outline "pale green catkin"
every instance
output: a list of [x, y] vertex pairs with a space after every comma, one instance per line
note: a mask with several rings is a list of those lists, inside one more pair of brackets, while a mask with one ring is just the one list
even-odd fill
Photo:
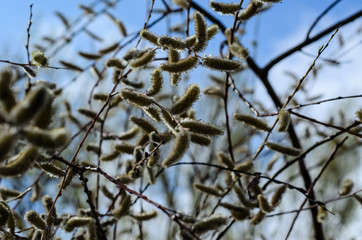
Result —
[[132, 116], [128, 119], [136, 124], [136, 125], [147, 133], [151, 133], [151, 132], [155, 131], [157, 132], [156, 128], [147, 120], [146, 119], [134, 116]]
[[38, 164], [38, 165], [41, 169], [41, 170], [47, 174], [51, 177], [56, 177], [54, 178], [60, 177], [65, 175], [65, 171], [62, 169], [58, 167], [52, 163], [45, 163], [43, 164]]
[[204, 89], [203, 93], [207, 95], [215, 96], [220, 98], [223, 99], [224, 97], [224, 91], [217, 87], [209, 87], [205, 89]]
[[42, 109], [46, 107], [48, 102], [52, 100], [52, 95], [43, 85], [39, 85], [32, 88], [32, 90], [25, 96], [23, 100], [14, 106], [11, 111], [8, 118], [9, 122], [19, 125], [24, 124], [32, 120]]
[[265, 217], [266, 215], [267, 214], [262, 211], [263, 210], [258, 210], [260, 211], [252, 217], [250, 223], [254, 225], [255, 225], [259, 224]]
[[341, 196], [349, 194], [351, 192], [354, 185], [354, 183], [350, 180], [352, 179], [347, 178], [349, 179], [346, 179], [342, 187], [342, 188], [339, 193]]
[[322, 223], [326, 220], [327, 216], [327, 211], [321, 207], [319, 205], [318, 210], [317, 217], [317, 221], [318, 223]]
[[192, 229], [195, 233], [200, 234], [204, 233], [211, 230], [215, 230], [224, 225], [228, 222], [228, 218], [223, 216], [219, 214], [215, 214], [211, 216], [206, 218], [205, 218], [198, 222], [193, 225]]
[[135, 69], [139, 68], [143, 68], [144, 67], [151, 62], [152, 62], [155, 56], [155, 52], [151, 50], [148, 50], [142, 55], [129, 63], [130, 67]]
[[231, 169], [233, 169], [235, 165], [235, 164], [229, 156], [225, 153], [220, 151], [221, 152], [217, 152], [217, 157], [220, 163], [225, 165], [227, 167]]
[[147, 166], [146, 168], [148, 176], [148, 181], [150, 185], [151, 183], [151, 185], [155, 183], [156, 180], [155, 175], [153, 169], [153, 168]]
[[207, 28], [207, 39], [209, 40], [213, 38], [219, 31], [220, 30], [218, 25], [216, 24], [214, 24], [212, 25]]
[[88, 53], [84, 52], [78, 52], [79, 55], [88, 60], [97, 60], [101, 58], [101, 55], [97, 54]]
[[36, 66], [40, 67], [44, 67], [48, 65], [49, 62], [47, 57], [45, 55], [43, 51], [39, 50], [34, 50], [31, 55], [32, 55], [32, 58], [31, 63]]
[[230, 50], [232, 54], [239, 58], [240, 59], [245, 60], [249, 55], [249, 51], [238, 43], [234, 43], [236, 42], [232, 43], [229, 47]]
[[154, 44], [158, 46], [159, 45], [158, 42], [159, 36], [158, 36], [150, 31], [146, 29], [142, 29], [140, 32], [140, 36], [145, 39], [149, 41], [149, 42]]
[[157, 217], [157, 212], [154, 210], [148, 213], [131, 214], [129, 215], [133, 218], [139, 221], [145, 221], [150, 220], [156, 217]]
[[131, 205], [132, 201], [130, 195], [126, 195], [122, 200], [119, 207], [113, 212], [114, 216], [118, 219], [125, 215], [128, 211]]
[[188, 9], [190, 5], [188, 0], [172, 0], [173, 3], [184, 9]]
[[286, 132], [288, 129], [290, 122], [291, 118], [290, 116], [290, 112], [286, 110], [282, 109], [281, 109], [278, 114], [278, 117], [279, 121], [277, 131], [280, 132]]
[[172, 49], [168, 49], [168, 61], [171, 62], [176, 62], [180, 60], [180, 54], [177, 50], [170, 48]]
[[233, 72], [238, 71], [242, 69], [242, 63], [239, 61], [222, 58], [210, 56], [211, 57], [204, 57], [202, 62], [203, 66], [205, 66], [213, 70], [225, 72]]
[[260, 210], [261, 210], [266, 213], [267, 213], [271, 212], [274, 208], [269, 204], [267, 199], [261, 194], [260, 193], [257, 197]]
[[210, 1], [210, 3], [209, 4], [212, 9], [213, 10], [219, 13], [224, 14], [235, 14], [236, 12], [237, 11], [241, 9], [239, 4], [237, 3], [223, 3], [214, 1]]
[[103, 48], [99, 50], [98, 49], [99, 54], [104, 55], [109, 53], [115, 50], [116, 50], [119, 45], [119, 43], [115, 43], [107, 47]]
[[265, 145], [271, 150], [282, 153], [288, 155], [292, 156], [296, 156], [300, 155], [301, 151], [301, 149], [299, 149], [282, 145], [274, 143], [275, 142], [267, 142]]
[[239, 164], [234, 167], [234, 170], [244, 172], [250, 172], [253, 168], [254, 166], [252, 161], [248, 160], [248, 161], [243, 162]]
[[125, 99], [130, 103], [138, 107], [147, 107], [153, 103], [152, 99], [151, 99], [145, 95], [139, 92], [128, 89], [124, 88], [126, 89], [122, 89], [120, 92], [121, 97]]
[[224, 130], [216, 126], [206, 123], [201, 122], [196, 120], [190, 119], [184, 119], [181, 121], [181, 125], [184, 127], [190, 129], [188, 130], [194, 133], [203, 134], [210, 136], [221, 135], [225, 134], [224, 133]]
[[34, 210], [30, 210], [25, 214], [24, 218], [27, 222], [36, 228], [40, 230], [44, 230], [46, 227], [46, 223]]
[[121, 59], [117, 58], [111, 58], [107, 60], [104, 65], [105, 65], [105, 67], [109, 68], [113, 67], [121, 70], [125, 68], [126, 67], [123, 63]]
[[22, 149], [22, 151], [15, 156], [11, 158], [8, 164], [0, 166], [0, 176], [6, 177], [15, 176], [23, 173], [27, 171], [30, 167], [37, 156], [38, 155], [37, 150], [36, 148], [32, 147], [26, 147]]
[[200, 12], [196, 11], [195, 10], [193, 17], [194, 17], [195, 25], [196, 44], [195, 45], [193, 48], [193, 50], [197, 52], [201, 51], [205, 49], [208, 43], [207, 27], [206, 22], [203, 15]]
[[253, 202], [249, 200], [247, 196], [246, 197], [244, 191], [240, 188], [236, 186], [235, 185], [233, 189], [238, 198], [243, 205], [247, 208], [252, 209], [250, 208], [254, 208], [259, 204], [255, 201]]
[[221, 192], [217, 188], [205, 185], [199, 183], [195, 183], [194, 182], [193, 187], [206, 194], [210, 195], [217, 196], [217, 197], [221, 195]]
[[[71, 167], [69, 171], [68, 172], [68, 173], [65, 178], [63, 187], [64, 191], [71, 183], [73, 179], [76, 174], [76, 173]], [[60, 188], [63, 180], [62, 178], [57, 185], [58, 189]]]
[[161, 119], [159, 110], [153, 107], [150, 107], [146, 108], [142, 108], [145, 113], [146, 113], [148, 117], [152, 119], [153, 121], [157, 122], [161, 122]]
[[144, 83], [142, 82], [136, 82], [130, 81], [127, 79], [122, 79], [121, 82], [126, 85], [130, 86], [134, 88], [139, 89], [144, 87]]
[[157, 41], [158, 44], [163, 47], [172, 49], [183, 50], [181, 51], [185, 50], [186, 46], [185, 41], [182, 39], [177, 38], [175, 37], [171, 37], [166, 35], [164, 36], [160, 36]]
[[262, 2], [259, 0], [252, 0], [243, 10], [243, 11], [239, 13], [238, 18], [241, 21], [245, 21], [249, 19], [255, 15], [259, 9], [263, 6], [263, 2]]
[[120, 156], [120, 152], [116, 151], [112, 151], [114, 152], [104, 155], [101, 156], [100, 161], [106, 162], [107, 161], [111, 161], [119, 157]]
[[167, 157], [163, 160], [162, 164], [163, 165], [161, 166], [166, 168], [179, 161], [183, 156], [187, 150], [189, 146], [190, 138], [189, 133], [185, 131], [181, 131], [176, 134], [176, 137], [172, 147]]
[[185, 112], [190, 108], [192, 107], [193, 103], [197, 101], [199, 97], [200, 91], [199, 87], [195, 84], [191, 84], [188, 88], [183, 96], [178, 100], [174, 103], [170, 110], [174, 114], [181, 114]]
[[206, 136], [194, 133], [190, 133], [190, 141], [201, 146], [209, 146], [211, 143], [211, 138], [210, 138]]
[[44, 130], [39, 128], [33, 127], [28, 127], [22, 130], [22, 136], [30, 143], [35, 146], [48, 149], [54, 149], [63, 146], [68, 143], [70, 139], [69, 136], [68, 131], [64, 128], [58, 128], [50, 130]]
[[135, 147], [136, 146], [132, 145], [126, 143], [122, 143], [124, 144], [118, 144], [114, 146], [115, 150], [120, 152], [121, 153], [133, 154], [133, 152]]
[[158, 94], [161, 90], [163, 83], [163, 78], [162, 73], [160, 69], [156, 69], [152, 72], [151, 77], [151, 87], [147, 90], [146, 95], [149, 96], [154, 96]]
[[9, 126], [5, 126], [1, 125], [0, 128], [0, 162], [6, 160], [9, 154], [13, 149], [17, 140], [17, 132], [15, 128], [10, 128]]
[[174, 119], [172, 119], [170, 115], [167, 111], [163, 110], [161, 110], [161, 117], [163, 122], [175, 136], [176, 134], [176, 128], [178, 124], [177, 123]]
[[128, 50], [123, 57], [123, 60], [128, 61], [132, 60], [133, 59], [137, 58], [141, 56], [147, 51], [148, 51], [148, 49], [144, 49], [140, 50], [136, 48], [132, 48]]
[[139, 146], [135, 148], [133, 154], [133, 162], [137, 163], [141, 161], [144, 157], [143, 148], [140, 146]]
[[170, 73], [170, 82], [172, 86], [177, 86], [181, 79], [181, 73]]
[[171, 62], [165, 63], [160, 66], [161, 70], [166, 71], [172, 73], [181, 73], [189, 71], [197, 66], [199, 62], [198, 58], [194, 56], [190, 55], [189, 56], [177, 62]]
[[134, 138], [138, 133], [140, 129], [138, 127], [134, 126], [131, 128], [126, 132], [121, 133], [117, 136], [119, 140], [128, 140]]
[[71, 70], [81, 72], [84, 70], [82, 68], [72, 63], [65, 61], [60, 60], [59, 63], [65, 67]]
[[115, 199], [114, 198], [114, 196], [112, 192], [104, 185], [102, 185], [101, 188], [101, 190], [104, 196], [111, 200]]
[[269, 132], [270, 130], [270, 129], [267, 124], [263, 121], [259, 119], [249, 115], [237, 113], [234, 113], [233, 116], [234, 119], [242, 122], [247, 125], [251, 126], [257, 129]]
[[224, 203], [220, 203], [220, 207], [221, 206], [227, 209], [231, 212], [232, 217], [236, 220], [242, 221], [243, 220], [248, 218], [250, 214], [250, 213], [249, 209], [243, 207], [237, 206], [234, 204]]
[[93, 222], [93, 218], [91, 217], [79, 217], [75, 216], [73, 217], [72, 217], [67, 221], [65, 225], [64, 230], [68, 232], [72, 232], [75, 228], [80, 227], [86, 226], [92, 223]]
[[283, 185], [279, 187], [274, 193], [271, 200], [271, 206], [273, 207], [277, 207], [280, 203], [282, 199], [282, 196], [286, 190], [286, 185]]

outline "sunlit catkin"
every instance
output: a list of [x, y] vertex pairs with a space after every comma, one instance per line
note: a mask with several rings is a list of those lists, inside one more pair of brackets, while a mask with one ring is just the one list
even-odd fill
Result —
[[33, 210], [29, 210], [25, 215], [24, 217], [26, 221], [34, 227], [40, 230], [44, 230], [46, 227], [46, 223], [38, 214], [38, 213]]
[[264, 131], [270, 131], [270, 129], [267, 124], [263, 121], [259, 119], [249, 115], [237, 113], [235, 113], [234, 112], [233, 117], [235, 120], [243, 122], [245, 124]]
[[354, 183], [350, 180], [352, 179], [347, 178], [349, 179], [346, 179], [342, 187], [342, 188], [339, 193], [341, 196], [349, 194], [352, 190]]
[[288, 155], [292, 156], [296, 156], [300, 155], [301, 151], [301, 149], [299, 149], [282, 145], [272, 142], [267, 142], [265, 145], [271, 150], [282, 153]]
[[238, 18], [239, 20], [244, 21], [249, 19], [255, 15], [259, 9], [263, 6], [263, 2], [259, 0], [252, 0], [243, 10], [243, 11], [239, 13]]
[[161, 119], [159, 110], [157, 108], [150, 106], [152, 107], [143, 108], [143, 110], [147, 115], [150, 118], [154, 121], [157, 122], [161, 122]]
[[196, 44], [195, 45], [193, 48], [193, 50], [197, 52], [201, 51], [205, 49], [208, 43], [207, 27], [206, 22], [203, 15], [200, 12], [196, 11], [195, 10], [193, 17], [194, 17], [195, 25]]
[[68, 131], [64, 128], [58, 128], [51, 130], [45, 130], [38, 128], [30, 127], [28, 127], [24, 129], [22, 134], [25, 139], [30, 143], [35, 146], [48, 149], [54, 149], [62, 146], [69, 142], [69, 136]]
[[181, 73], [189, 71], [197, 66], [199, 62], [198, 58], [194, 56], [191, 55], [179, 61], [175, 62], [170, 62], [162, 64], [160, 68], [164, 71], [166, 71], [172, 73]]
[[240, 59], [245, 60], [249, 55], [249, 54], [248, 50], [239, 44], [234, 42], [235, 43], [232, 43], [229, 47], [230, 50], [232, 54], [233, 54]]
[[254, 166], [252, 161], [248, 160], [249, 161], [245, 161], [239, 164], [234, 167], [234, 170], [244, 172], [250, 172], [253, 168]]
[[252, 217], [250, 223], [254, 225], [257, 225], [258, 224], [265, 218], [266, 214], [264, 211], [260, 210], [259, 211], [259, 212]]
[[221, 194], [221, 192], [217, 188], [205, 185], [199, 183], [195, 183], [194, 182], [193, 187], [206, 194], [216, 196], [220, 196]]
[[223, 215], [218, 214], [214, 214], [209, 217], [205, 218], [198, 222], [193, 225], [192, 229], [195, 233], [200, 234], [204, 233], [211, 230], [215, 230], [222, 226], [226, 224], [228, 220], [228, 218], [221, 216]]
[[162, 166], [166, 168], [179, 161], [183, 156], [189, 147], [190, 137], [187, 131], [180, 131], [176, 136], [175, 140], [171, 149], [167, 157], [163, 160], [162, 165]]
[[158, 44], [163, 47], [173, 49], [181, 50], [185, 50], [186, 46], [185, 40], [174, 37], [171, 37], [166, 35], [164, 36], [160, 36], [157, 41]]
[[283, 110], [280, 110], [278, 114], [278, 118], [279, 122], [277, 130], [279, 132], [286, 132], [288, 129], [290, 122], [291, 117], [290, 116], [290, 112], [286, 110], [282, 109]]
[[131, 217], [139, 221], [145, 221], [150, 220], [156, 217], [157, 217], [157, 213], [154, 209], [153, 211], [147, 213], [147, 212], [136, 214], [130, 214]]
[[197, 101], [199, 97], [200, 91], [199, 87], [195, 84], [191, 84], [188, 88], [185, 93], [180, 99], [175, 102], [171, 108], [171, 112], [174, 114], [181, 114], [185, 112], [190, 108], [192, 107], [193, 103]]
[[213, 70], [224, 72], [233, 72], [238, 71], [242, 69], [242, 63], [239, 61], [222, 58], [210, 56], [211, 57], [204, 57], [202, 62], [203, 66], [205, 66]]
[[269, 204], [267, 199], [261, 194], [260, 194], [257, 196], [259, 207], [263, 212], [268, 213], [272, 211], [273, 209], [273, 207]]
[[136, 91], [134, 91], [130, 89], [125, 88], [120, 91], [120, 93], [121, 97], [125, 99], [130, 103], [138, 107], [146, 107], [152, 104], [153, 100], [146, 96], [146, 95]]
[[231, 169], [233, 169], [235, 165], [231, 158], [225, 153], [220, 151], [220, 152], [217, 153], [217, 157], [220, 163]]
[[158, 38], [160, 37], [150, 31], [146, 29], [142, 29], [140, 33], [140, 36], [145, 39], [149, 41], [149, 42], [154, 44], [158, 46], [159, 45], [158, 42]]
[[65, 225], [64, 230], [68, 232], [72, 232], [75, 228], [89, 225], [90, 224], [93, 222], [93, 218], [91, 217], [79, 217], [76, 216], [72, 217], [67, 221]]
[[158, 132], [157, 131], [156, 128], [147, 120], [146, 119], [134, 116], [132, 116], [128, 119], [134, 123], [141, 129], [145, 131], [146, 133], [150, 133], [154, 131]]
[[130, 67], [135, 69], [144, 67], [152, 61], [153, 61], [155, 54], [155, 52], [151, 50], [149, 50], [146, 52], [138, 58], [137, 58], [129, 63]]
[[223, 14], [235, 14], [236, 11], [240, 10], [240, 5], [237, 3], [225, 3], [214, 1], [210, 1], [209, 4], [212, 9], [217, 12]]
[[180, 122], [183, 127], [188, 128], [191, 132], [195, 133], [204, 134], [209, 136], [222, 135], [224, 134], [224, 130], [218, 127], [211, 124], [206, 123], [191, 119], [184, 119]]
[[282, 197], [282, 196], [286, 190], [286, 185], [283, 185], [279, 187], [274, 193], [271, 200], [271, 206], [276, 207], [280, 204]]
[[33, 147], [26, 147], [22, 149], [20, 153], [11, 158], [8, 164], [0, 166], [0, 176], [6, 177], [15, 176], [23, 173], [27, 171], [30, 167], [37, 156], [37, 149]]
[[114, 216], [118, 219], [125, 215], [128, 211], [131, 205], [132, 201], [130, 195], [126, 195], [122, 200], [119, 207], [114, 211]]
[[39, 50], [34, 50], [31, 55], [32, 55], [32, 58], [31, 63], [36, 66], [40, 67], [44, 67], [48, 65], [48, 59], [45, 55], [43, 51]]
[[162, 73], [160, 69], [156, 69], [152, 72], [151, 77], [151, 87], [147, 90], [146, 95], [149, 96], [154, 96], [158, 94], [161, 90], [163, 83], [163, 78]]
[[32, 88], [32, 90], [25, 96], [23, 100], [13, 107], [9, 115], [8, 120], [13, 123], [19, 125], [24, 124], [30, 121], [45, 107], [46, 107], [48, 102], [52, 100], [52, 95], [43, 85], [39, 85]]
[[194, 133], [190, 133], [190, 141], [201, 146], [209, 146], [211, 143], [211, 138], [203, 135]]

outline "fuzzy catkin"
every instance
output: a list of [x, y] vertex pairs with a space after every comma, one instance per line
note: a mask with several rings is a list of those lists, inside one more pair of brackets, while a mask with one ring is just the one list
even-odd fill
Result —
[[204, 57], [203, 60], [203, 66], [205, 66], [213, 70], [225, 72], [233, 72], [238, 71], [242, 69], [242, 65], [240, 61], [233, 60], [222, 58], [210, 56], [211, 57]]
[[181, 114], [185, 112], [190, 108], [191, 108], [193, 103], [197, 101], [199, 97], [200, 91], [199, 87], [195, 84], [191, 84], [188, 88], [185, 93], [179, 100], [174, 103], [170, 110], [174, 114]]
[[21, 174], [25, 172], [29, 169], [36, 157], [37, 157], [38, 153], [37, 149], [34, 147], [26, 147], [22, 149], [22, 151], [12, 158], [7, 165], [4, 165], [0, 166], [0, 176], [6, 177], [15, 176]]
[[170, 151], [170, 152], [167, 157], [163, 160], [162, 165], [162, 166], [166, 168], [170, 166], [180, 160], [183, 156], [187, 150], [189, 146], [190, 138], [189, 133], [185, 131], [179, 131], [181, 132], [177, 133], [176, 138]]
[[151, 50], [149, 50], [139, 57], [129, 63], [130, 67], [135, 69], [139, 68], [143, 68], [144, 67], [151, 62], [152, 62], [155, 56], [155, 52]]
[[194, 18], [195, 23], [195, 27], [196, 43], [194, 47], [193, 46], [194, 51], [198, 52], [204, 50], [206, 47], [208, 43], [207, 27], [206, 22], [203, 15], [200, 12], [196, 11], [195, 11], [193, 16]]
[[240, 10], [240, 5], [237, 3], [225, 3], [214, 1], [210, 1], [209, 6], [215, 11], [222, 14], [235, 14], [236, 11]]
[[160, 68], [164, 71], [166, 71], [170, 73], [181, 73], [189, 71], [197, 66], [199, 62], [198, 58], [194, 56], [190, 55], [190, 56], [176, 62], [170, 62], [162, 64]]
[[224, 130], [216, 126], [206, 123], [201, 122], [196, 120], [190, 119], [184, 119], [181, 121], [181, 125], [184, 127], [190, 129], [188, 130], [194, 133], [203, 134], [210, 136], [221, 135], [225, 134], [224, 133]]
[[237, 113], [235, 113], [234, 112], [233, 117], [235, 120], [243, 122], [245, 124], [264, 131], [270, 131], [270, 129], [267, 124], [263, 121], [259, 119], [249, 115]]
[[146, 95], [149, 96], [154, 96], [158, 94], [161, 90], [163, 83], [163, 78], [162, 73], [160, 69], [155, 69], [151, 75], [151, 87], [147, 90]]
[[134, 91], [130, 89], [124, 88], [126, 89], [122, 89], [120, 92], [121, 97], [125, 99], [130, 103], [136, 106], [137, 107], [146, 107], [152, 104], [152, 99], [151, 99], [145, 95], [136, 91]]
[[301, 151], [301, 149], [299, 149], [282, 145], [272, 142], [267, 142], [265, 145], [271, 150], [275, 151], [288, 155], [292, 156], [296, 156], [300, 155]]

